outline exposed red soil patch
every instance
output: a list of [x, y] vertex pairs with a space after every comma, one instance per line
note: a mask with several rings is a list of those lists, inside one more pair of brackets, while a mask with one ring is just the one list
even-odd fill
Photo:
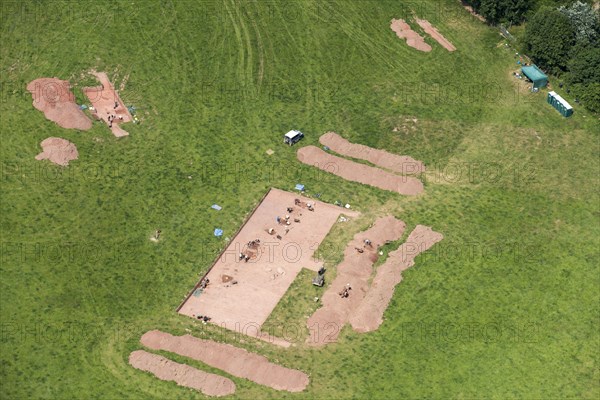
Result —
[[416, 19], [416, 21], [422, 29], [434, 39], [441, 45], [449, 51], [451, 52], [456, 50], [456, 47], [441, 34], [431, 23], [426, 20]]
[[[179, 309], [179, 313], [192, 317], [200, 315], [211, 317], [210, 323], [281, 346], [287, 347], [291, 345], [289, 341], [261, 332], [261, 327], [303, 267], [316, 271], [323, 265], [313, 257], [314, 252], [342, 213], [348, 216], [355, 216], [359, 213], [296, 194], [276, 189], [271, 189], [205, 276], [211, 282], [197, 295], [190, 295]], [[252, 248], [247, 243], [260, 239], [260, 244]], [[239, 257], [240, 253], [251, 256], [247, 262]], [[290, 216], [288, 226], [285, 222], [286, 214]], [[275, 220], [278, 216], [283, 220], [279, 225]], [[270, 228], [274, 229], [273, 235], [267, 232]], [[307, 208], [307, 203], [311, 203], [312, 211]], [[293, 211], [287, 212], [289, 206]]]
[[376, 275], [366, 296], [352, 314], [349, 320], [354, 330], [360, 332], [367, 332], [375, 330], [382, 324], [384, 313], [388, 306], [396, 286], [402, 279], [402, 272], [414, 265], [415, 257], [443, 239], [443, 234], [433, 231], [429, 226], [417, 225], [408, 238], [396, 251], [389, 253], [388, 258], [384, 264], [378, 267]]
[[301, 392], [308, 386], [309, 380], [308, 375], [300, 371], [288, 368], [269, 362], [265, 357], [231, 345], [196, 338], [190, 335], [176, 336], [157, 330], [144, 333], [141, 339], [141, 343], [148, 348], [167, 351], [200, 361], [238, 377], [248, 379], [256, 383], [267, 386], [277, 390], [284, 390], [292, 392]]
[[72, 129], [87, 130], [92, 127], [92, 122], [78, 106], [75, 102], [75, 97], [71, 90], [69, 81], [64, 81], [57, 78], [40, 78], [30, 82], [27, 86], [27, 90], [32, 93], [34, 107], [43, 112], [46, 118], [56, 123], [63, 128]]
[[372, 148], [365, 145], [351, 143], [347, 140], [334, 132], [328, 132], [319, 138], [320, 143], [328, 147], [335, 152], [345, 156], [365, 160], [375, 165], [403, 174], [418, 174], [426, 171], [423, 163], [408, 156], [402, 156], [391, 153], [384, 150]]
[[103, 72], [90, 71], [102, 85], [95, 87], [84, 88], [84, 92], [94, 107], [94, 116], [106, 122], [111, 129], [112, 133], [117, 137], [122, 137], [130, 134], [122, 129], [119, 124], [132, 121], [132, 117], [127, 108], [120, 98], [118, 93], [108, 78], [107, 74]]
[[41, 144], [43, 151], [34, 158], [37, 160], [43, 160], [47, 159], [56, 164], [63, 166], [67, 166], [70, 161], [78, 158], [78, 152], [76, 146], [68, 140], [54, 137], [50, 137], [42, 141]]
[[422, 192], [424, 189], [422, 182], [415, 177], [399, 176], [380, 169], [341, 158], [328, 153], [315, 146], [307, 146], [298, 150], [297, 155], [298, 159], [302, 162], [351, 181], [362, 183], [382, 189], [396, 192], [405, 195], [416, 195]]
[[[372, 273], [372, 265], [378, 258], [377, 248], [389, 241], [398, 240], [403, 234], [405, 227], [405, 223], [391, 216], [387, 216], [378, 219], [372, 227], [366, 231], [357, 233], [348, 244], [344, 252], [344, 258], [337, 268], [337, 276], [322, 297], [322, 306], [307, 320], [307, 325], [311, 333], [309, 340], [310, 345], [322, 345], [336, 341], [343, 326], [347, 322], [350, 315], [359, 305], [369, 288], [368, 281]], [[351, 287], [348, 297], [343, 297], [339, 294], [347, 287]], [[371, 245], [364, 244], [365, 239], [371, 240]]]
[[430, 45], [425, 42], [423, 37], [416, 32], [412, 31], [409, 25], [402, 19], [392, 19], [391, 21], [390, 28], [395, 32], [398, 37], [402, 39], [406, 39], [407, 45], [421, 51], [426, 52], [430, 52], [432, 49]]
[[188, 387], [199, 391], [208, 396], [224, 396], [234, 394], [236, 388], [234, 382], [227, 378], [214, 374], [205, 372], [192, 367], [169, 360], [161, 356], [141, 350], [138, 350], [131, 353], [129, 357], [129, 364], [138, 369], [152, 373], [159, 379], [167, 381], [174, 381], [180, 386]]

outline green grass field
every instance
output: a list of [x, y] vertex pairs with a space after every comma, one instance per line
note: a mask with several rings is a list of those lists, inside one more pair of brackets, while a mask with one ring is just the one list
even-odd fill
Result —
[[[127, 357], [150, 328], [229, 341], [312, 375], [308, 390], [297, 394], [281, 393], [235, 377], [236, 398], [330, 399], [335, 398], [599, 398], [599, 273], [599, 119], [576, 106], [574, 117], [566, 119], [545, 103], [545, 91], [534, 95], [517, 88], [510, 74], [516, 63], [496, 32], [470, 16], [457, 1], [162, 1], [1, 2], [1, 233], [2, 237], [0, 374], [2, 399], [141, 398], [197, 399], [203, 396], [129, 367]], [[299, 181], [327, 202], [341, 201], [364, 213], [362, 219], [333, 227], [321, 253], [333, 272], [344, 243], [378, 216], [391, 213], [412, 227], [423, 223], [444, 234], [444, 240], [420, 257], [397, 289], [380, 330], [358, 335], [346, 326], [338, 343], [318, 350], [300, 344], [287, 350], [249, 339], [240, 344], [235, 335], [176, 314], [174, 310], [226, 242], [211, 235], [216, 226], [232, 236], [269, 187], [291, 190]], [[414, 199], [321, 174], [295, 160], [297, 147], [317, 143], [319, 135], [333, 129], [350, 140], [420, 159], [428, 165], [425, 194]], [[86, 132], [62, 129], [33, 108], [26, 84], [39, 77], [70, 79], [78, 99], [83, 100], [80, 87], [94, 83], [85, 73], [91, 68], [106, 72], [117, 86], [128, 76], [121, 98], [136, 107], [142, 124], [125, 126], [131, 136], [118, 140], [99, 122]], [[420, 54], [397, 38], [389, 28], [391, 18], [411, 18], [411, 10], [431, 21], [459, 50], [451, 54], [429, 38], [434, 51]], [[267, 323], [302, 325], [317, 290], [309, 285], [310, 274], [300, 274]], [[35, 160], [41, 140], [53, 135], [76, 143], [80, 157], [66, 169]], [[306, 140], [289, 149], [280, 140], [290, 128], [304, 131]], [[164, 232], [158, 245], [147, 240], [157, 227]], [[218, 213], [208, 207], [215, 202], [225, 207]], [[202, 363], [189, 363], [210, 372]]]

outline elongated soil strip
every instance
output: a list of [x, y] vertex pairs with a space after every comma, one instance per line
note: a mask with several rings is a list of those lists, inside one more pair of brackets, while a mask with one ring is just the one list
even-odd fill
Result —
[[[389, 215], [378, 219], [372, 227], [366, 231], [357, 233], [347, 246], [344, 252], [344, 258], [337, 268], [337, 276], [322, 297], [322, 307], [316, 310], [314, 314], [307, 320], [310, 336], [307, 342], [312, 345], [319, 346], [336, 341], [343, 326], [347, 322], [350, 315], [359, 305], [369, 287], [368, 281], [372, 273], [372, 265], [378, 258], [377, 248], [389, 241], [398, 240], [403, 234], [405, 227], [405, 223]], [[340, 297], [340, 293], [349, 285], [350, 289], [347, 297]], [[365, 244], [365, 239], [370, 240], [370, 245]]]
[[417, 225], [408, 238], [396, 251], [389, 253], [388, 258], [385, 263], [377, 268], [377, 272], [369, 290], [360, 304], [352, 314], [349, 320], [354, 330], [360, 332], [369, 332], [377, 329], [383, 322], [383, 316], [393, 295], [395, 288], [402, 280], [402, 272], [414, 265], [415, 257], [443, 239], [443, 235], [434, 231], [429, 227], [421, 225]]
[[406, 40], [407, 45], [416, 49], [420, 51], [426, 52], [430, 52], [433, 48], [423, 40], [425, 39], [419, 34], [411, 29], [410, 25], [402, 19], [392, 19], [390, 24], [390, 28], [394, 31], [399, 38]]
[[446, 49], [451, 52], [456, 50], [456, 47], [441, 34], [430, 22], [426, 20], [416, 19], [416, 21], [422, 29]]
[[238, 377], [248, 379], [256, 383], [270, 387], [274, 389], [295, 392], [303, 391], [309, 383], [308, 375], [300, 371], [288, 368], [269, 362], [265, 357], [231, 345], [196, 338], [190, 335], [176, 336], [155, 329], [144, 334], [141, 339], [141, 343], [148, 348], [167, 351], [200, 361]]
[[175, 362], [158, 355], [141, 350], [138, 350], [131, 353], [129, 357], [129, 362], [134, 368], [149, 372], [153, 374], [159, 379], [167, 381], [174, 381], [180, 386], [188, 387], [199, 391], [208, 396], [214, 396], [218, 397], [234, 394], [236, 387], [234, 382], [227, 378], [214, 374], [205, 372], [189, 366]]
[[403, 156], [390, 153], [384, 150], [372, 148], [365, 145], [351, 143], [340, 135], [334, 132], [328, 132], [321, 136], [319, 140], [321, 144], [328, 147], [335, 152], [342, 155], [354, 158], [366, 160], [377, 166], [396, 172], [410, 175], [425, 172], [425, 167], [423, 163], [408, 156]]
[[386, 190], [392, 191], [404, 195], [416, 195], [421, 193], [424, 189], [422, 182], [417, 178], [405, 176], [399, 176], [377, 168], [362, 164], [332, 155], [315, 146], [307, 146], [298, 150], [297, 154], [298, 160], [306, 164], [313, 166], [322, 170], [339, 176], [347, 180], [358, 182]]

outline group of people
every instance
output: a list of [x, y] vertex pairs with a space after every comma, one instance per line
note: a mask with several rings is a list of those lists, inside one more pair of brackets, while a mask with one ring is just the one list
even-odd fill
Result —
[[[261, 241], [258, 238], [251, 241], [247, 242], [247, 247], [250, 249], [257, 249], [260, 245]], [[239, 260], [243, 260], [247, 263], [251, 258], [251, 256], [252, 252], [240, 252], [239, 255]]]
[[289, 225], [292, 223], [288, 220], [290, 220], [290, 216], [288, 213], [283, 219], [279, 216], [276, 217], [276, 220], [278, 224], [284, 224]]
[[199, 320], [200, 320], [204, 323], [206, 323], [212, 319], [212, 318], [207, 316], [197, 315], [198, 316], [192, 315], [194, 316]]
[[[281, 216], [276, 216], [276, 221], [279, 225], [284, 224], [287, 226], [284, 229], [286, 235], [290, 231], [291, 219], [292, 219], [290, 215], [294, 211], [294, 207], [287, 207], [286, 209], [287, 213], [284, 218], [279, 217]], [[272, 235], [277, 233], [274, 228], [269, 228], [268, 233]], [[292, 218], [295, 223], [300, 223], [300, 218]], [[299, 199], [295, 199], [295, 205], [300, 205], [301, 203]], [[277, 235], [276, 237], [281, 240], [282, 239], [281, 235]]]
[[[314, 211], [314, 207], [313, 203], [309, 202], [307, 202], [306, 205], [309, 211]], [[301, 206], [302, 203], [300, 199], [296, 198], [294, 201], [296, 206]], [[289, 208], [288, 209], [289, 211]]]
[[348, 283], [345, 288], [340, 292], [339, 291], [339, 295], [343, 298], [348, 298], [350, 293], [351, 287]]
[[[110, 114], [108, 118], [108, 122], [109, 128], [112, 128], [112, 124], [115, 119], [117, 116], [113, 114]], [[123, 117], [124, 116], [120, 115], [118, 117], [120, 121], [123, 121]]]
[[210, 280], [206, 277], [202, 279], [199, 286], [201, 289], [205, 289], [208, 285], [210, 281], [208, 281]]
[[359, 253], [364, 253], [364, 248], [368, 247], [372, 248], [372, 242], [368, 239], [364, 239], [364, 244], [363, 248], [355, 247], [355, 250]]
[[[108, 124], [109, 128], [112, 128], [112, 124], [113, 122], [117, 117], [118, 116], [114, 114], [110, 114], [109, 110], [108, 112], [107, 110], [107, 114], [109, 114], [108, 120]], [[116, 101], [115, 100], [113, 109], [115, 110], [119, 107], [119, 103]], [[121, 115], [119, 115], [118, 118], [121, 121], [125, 120], [123, 119], [125, 118]]]

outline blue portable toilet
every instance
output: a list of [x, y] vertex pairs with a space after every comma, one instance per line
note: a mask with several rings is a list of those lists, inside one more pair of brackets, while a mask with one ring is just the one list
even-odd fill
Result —
[[552, 91], [548, 93], [547, 102], [551, 105], [557, 110], [565, 117], [570, 117], [573, 113], [573, 109], [571, 105], [559, 95], [556, 92]]

